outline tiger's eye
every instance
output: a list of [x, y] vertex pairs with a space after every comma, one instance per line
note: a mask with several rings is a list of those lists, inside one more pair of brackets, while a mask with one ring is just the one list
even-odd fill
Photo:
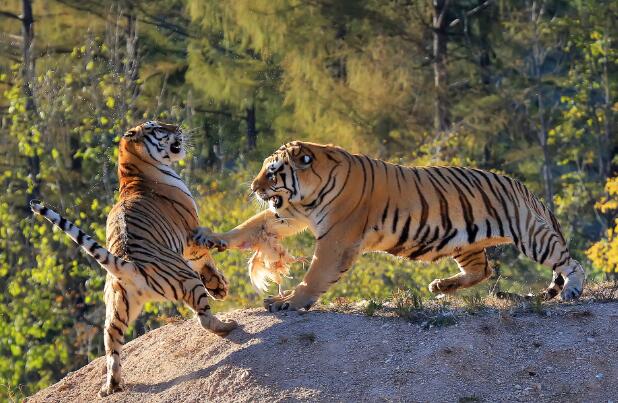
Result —
[[302, 163], [307, 164], [311, 163], [312, 159], [312, 157], [308, 155], [305, 155], [301, 157], [301, 159]]

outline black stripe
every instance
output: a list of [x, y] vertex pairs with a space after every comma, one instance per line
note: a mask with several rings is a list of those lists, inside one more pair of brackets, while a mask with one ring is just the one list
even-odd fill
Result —
[[306, 210], [313, 209], [318, 206], [322, 203], [324, 198], [335, 188], [336, 184], [336, 180], [337, 178], [335, 174], [336, 166], [331, 169], [329, 173], [328, 179], [326, 183], [320, 190], [318, 194], [313, 201], [307, 204], [303, 205]]
[[[507, 201], [502, 197], [502, 193], [497, 191], [493, 186], [489, 176], [488, 175], [492, 172], [487, 172], [480, 170], [476, 170], [476, 172], [480, 173], [483, 177], [487, 183], [491, 190], [494, 196], [500, 203], [502, 207], [504, 215], [510, 230], [511, 236], [516, 246], [520, 247], [519, 239], [513, 228], [513, 226], [509, 216], [509, 211]], [[504, 236], [503, 228], [499, 220], [499, 227], [501, 232], [501, 236]], [[507, 189], [503, 189], [505, 193]]]
[[384, 224], [387, 216], [390, 200], [391, 199], [388, 199], [384, 210], [382, 216], [381, 220], [382, 224], [383, 226]]
[[408, 257], [408, 258], [413, 260], [414, 259], [423, 255], [430, 251], [431, 251], [432, 247], [431, 245], [427, 245], [427, 246], [422, 247], [411, 253]]
[[[494, 218], [498, 225], [500, 237], [504, 237], [504, 230], [502, 222], [496, 209], [495, 209], [488, 196], [482, 187], [480, 180], [477, 184], [477, 188], [483, 200], [485, 206], [489, 214]], [[475, 169], [470, 171], [472, 177], [478, 180], [474, 175], [477, 174], [481, 174], [484, 178], [493, 194], [496, 195], [496, 191], [495, 190], [483, 172]]]
[[[352, 162], [347, 155], [344, 154], [348, 160], [348, 169], [345, 180], [343, 184], [340, 188], [337, 194], [332, 198], [323, 206], [321, 208], [316, 214], [321, 215], [330, 204], [339, 197], [346, 187], [350, 176]], [[318, 221], [318, 225], [322, 221], [325, 217], [323, 217]]]
[[371, 187], [371, 193], [372, 195], [374, 191], [375, 179], [375, 173], [373, 165], [374, 162], [375, 161], [370, 158], [367, 156], [365, 154], [364, 157], [368, 160], [371, 171], [371, 178], [372, 182]]
[[[172, 236], [170, 229], [174, 227], [169, 223], [167, 228], [163, 227], [163, 223], [159, 220], [153, 219], [147, 215], [136, 215], [135, 217], [131, 216], [125, 216], [125, 222], [139, 230], [150, 236], [150, 240], [154, 240], [161, 244], [166, 245], [176, 250], [180, 250], [180, 244], [178, 244], [176, 238]], [[148, 227], [142, 225], [142, 223], [148, 224]], [[133, 231], [129, 231], [134, 235], [136, 235]]]
[[356, 210], [360, 204], [364, 199], [365, 195], [366, 181], [366, 170], [363, 163], [361, 158], [357, 155], [350, 155], [358, 162], [359, 162], [363, 171], [363, 186], [358, 200], [353, 209], [351, 209], [349, 214], [333, 223], [331, 225], [326, 231], [318, 236], [317, 240], [324, 238], [332, 229], [335, 226], [340, 222], [346, 219], [351, 214], [356, 211]]
[[435, 182], [444, 192], [448, 194], [448, 191], [440, 181], [435, 177], [434, 172], [440, 176], [443, 180], [445, 183], [449, 183], [447, 181], [444, 177], [441, 172], [441, 168], [439, 167], [425, 167], [424, 170]]
[[409, 235], [409, 230], [411, 219], [409, 215], [404, 225], [398, 241], [396, 245], [396, 247], [401, 246], [407, 242]]
[[474, 187], [474, 186], [467, 177], [465, 172], [461, 172], [461, 168], [455, 167], [448, 170], [449, 175], [454, 185], [454, 181], [456, 181], [464, 188], [471, 197], [476, 197], [476, 192], [472, 190], [470, 186]]
[[79, 245], [83, 245], [84, 232], [78, 229], [77, 242]]
[[429, 213], [429, 207], [427, 202], [420, 190], [420, 184], [415, 178], [415, 182], [417, 193], [420, 199], [421, 207], [421, 216], [417, 230], [415, 233], [414, 238], [417, 239], [422, 228], [426, 225]]
[[448, 235], [440, 242], [436, 248], [436, 251], [439, 251], [447, 245], [449, 241], [455, 237], [457, 235], [458, 231], [457, 229], [453, 229], [453, 231]]
[[543, 264], [547, 258], [549, 251], [549, 246], [548, 242], [543, 241], [541, 248], [543, 251], [543, 253], [538, 261], [539, 263]]
[[95, 250], [101, 247], [100, 246], [96, 241], [93, 241], [92, 245], [88, 248], [88, 250], [90, 253], [94, 253]]
[[392, 227], [392, 232], [395, 233], [396, 233], [399, 216], [399, 211], [398, 207], [395, 209], [393, 222]]
[[403, 177], [402, 167], [400, 165], [396, 165], [396, 178], [398, 190], [401, 195], [401, 186], [399, 178], [400, 174]]
[[452, 227], [452, 223], [450, 219], [448, 202], [444, 195], [440, 190], [437, 185], [437, 180], [433, 176], [428, 169], [423, 170], [427, 173], [429, 180], [438, 196], [439, 200], [439, 204], [441, 220], [441, 224], [445, 231], [445, 233], [449, 232]]

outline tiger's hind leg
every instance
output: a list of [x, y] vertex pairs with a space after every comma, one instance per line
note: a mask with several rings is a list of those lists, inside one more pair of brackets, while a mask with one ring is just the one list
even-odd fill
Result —
[[231, 330], [237, 327], [237, 323], [233, 321], [222, 321], [212, 314], [210, 305], [208, 303], [208, 294], [201, 280], [196, 277], [185, 279], [182, 284], [183, 290], [183, 301], [195, 311], [198, 319], [202, 327], [224, 338]]
[[461, 272], [446, 279], [436, 279], [429, 284], [429, 290], [433, 293], [453, 293], [458, 289], [472, 286], [486, 279], [492, 274], [492, 270], [489, 265], [487, 258], [485, 248], [481, 249], [467, 250], [452, 257], [457, 261]]
[[122, 390], [121, 367], [121, 361], [120, 356], [124, 340], [124, 334], [128, 326], [139, 314], [142, 308], [142, 302], [138, 299], [131, 296], [129, 292], [118, 280], [111, 279], [109, 274], [105, 288], [106, 316], [104, 334], [104, 341], [106, 357], [106, 380], [104, 385], [100, 389], [99, 396], [104, 397], [116, 392]]
[[204, 286], [212, 297], [217, 300], [222, 300], [228, 295], [228, 282], [222, 273], [216, 269], [215, 263], [211, 256], [208, 248], [196, 245], [187, 248], [184, 254], [188, 264], [199, 276]]

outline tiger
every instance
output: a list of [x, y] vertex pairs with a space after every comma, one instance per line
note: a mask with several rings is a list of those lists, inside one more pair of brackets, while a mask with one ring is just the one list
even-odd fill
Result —
[[563, 300], [573, 300], [580, 296], [584, 288], [585, 273], [581, 264], [572, 257], [558, 222], [552, 212], [519, 181], [506, 176], [478, 169], [448, 166], [424, 166], [406, 167], [346, 151], [341, 147], [294, 141], [282, 146], [266, 159], [251, 185], [251, 190], [263, 201], [268, 202], [269, 207], [228, 232], [214, 233], [197, 229], [193, 237], [199, 244], [216, 242], [224, 247], [244, 249], [269, 249], [267, 241], [278, 243], [283, 238], [307, 229], [317, 238], [314, 255], [303, 281], [285, 295], [270, 296], [264, 299], [264, 306], [270, 311], [309, 309], [330, 286], [337, 282], [342, 274], [348, 271], [360, 254], [378, 251], [405, 258], [430, 262], [449, 257], [457, 262], [460, 272], [450, 277], [434, 279], [427, 288], [433, 293], [447, 294], [479, 283], [493, 274], [485, 251], [490, 246], [512, 243], [525, 255], [553, 270], [552, 282], [541, 294], [546, 301], [560, 295]]
[[195, 312], [201, 327], [223, 337], [238, 325], [233, 321], [221, 321], [212, 314], [207, 298], [224, 299], [228, 291], [228, 282], [216, 268], [208, 247], [192, 242], [192, 231], [199, 225], [196, 204], [187, 186], [170, 166], [185, 157], [183, 134], [178, 126], [150, 120], [129, 130], [120, 139], [118, 160], [119, 198], [106, 219], [106, 249], [74, 224], [37, 200], [29, 201], [32, 211], [48, 220], [63, 231], [72, 239], [107, 272], [104, 294], [106, 309], [104, 340], [106, 360], [106, 380], [99, 393], [101, 397], [122, 390], [120, 354], [126, 329], [139, 315], [145, 303], [151, 301], [182, 301]]

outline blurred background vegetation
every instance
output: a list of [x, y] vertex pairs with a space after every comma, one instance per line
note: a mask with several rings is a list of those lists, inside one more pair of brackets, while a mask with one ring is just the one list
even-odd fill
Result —
[[[4, 190], [0, 195], [0, 399], [30, 394], [103, 354], [103, 271], [49, 224], [32, 218], [26, 201], [37, 196], [103, 241], [105, 218], [117, 196], [116, 143], [125, 129], [149, 118], [181, 123], [191, 137], [190, 155], [180, 169], [199, 204], [202, 224], [225, 231], [261, 209], [247, 199], [248, 185], [265, 157], [282, 143], [298, 138], [337, 144], [354, 151], [402, 164], [454, 164], [494, 170], [521, 179], [557, 213], [574, 255], [583, 262], [592, 279], [615, 279], [618, 269], [618, 172], [616, 123], [618, 82], [617, 29], [618, 3], [612, 0], [289, 0], [0, 0], [0, 185]], [[457, 271], [453, 262], [425, 265], [377, 255], [365, 256], [324, 298], [385, 298], [400, 287], [425, 295], [428, 281]], [[485, 286], [520, 292], [539, 289], [548, 283], [551, 274], [506, 246], [492, 252], [498, 275]], [[246, 272], [247, 253], [227, 252], [215, 256], [231, 283], [229, 300], [213, 304], [216, 311], [259, 305], [260, 297], [250, 286]], [[171, 304], [149, 305], [129, 334], [128, 340], [186, 311]], [[313, 240], [307, 233], [286, 242], [295, 255], [311, 256]], [[287, 286], [295, 285], [305, 269], [298, 264]]]

